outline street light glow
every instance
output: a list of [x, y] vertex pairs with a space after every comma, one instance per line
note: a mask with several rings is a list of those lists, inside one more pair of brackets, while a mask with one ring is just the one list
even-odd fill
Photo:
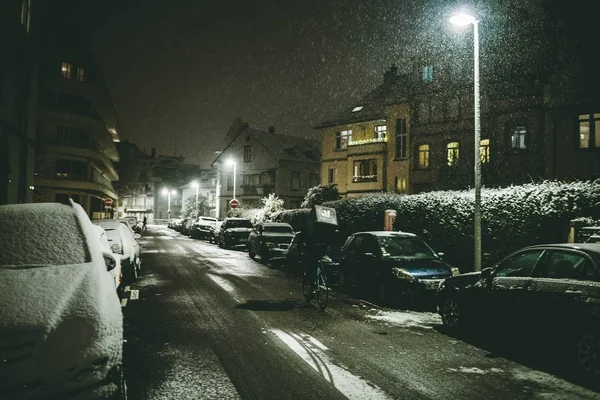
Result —
[[161, 193], [164, 195], [167, 195], [169, 192], [170, 191], [166, 188], [163, 188]]
[[199, 187], [199, 183], [198, 182], [194, 180], [194, 181], [191, 182], [192, 187], [197, 188]]
[[234, 165], [235, 167], [236, 162], [232, 159], [231, 158], [227, 160], [226, 163], [228, 165]]
[[475, 17], [471, 15], [463, 13], [461, 13], [451, 17], [449, 20], [453, 25], [460, 26], [465, 26], [470, 24], [474, 24], [476, 21]]
[[177, 196], [177, 191], [176, 190], [172, 190], [171, 193], [171, 195], [175, 196], [176, 194]]

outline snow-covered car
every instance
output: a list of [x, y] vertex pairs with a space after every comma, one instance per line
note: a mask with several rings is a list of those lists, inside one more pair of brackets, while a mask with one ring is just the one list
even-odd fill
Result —
[[496, 264], [481, 271], [448, 278], [443, 281], [439, 289], [439, 309], [444, 325], [450, 329], [470, 327], [488, 327], [495, 331], [501, 329], [508, 330], [506, 337], [512, 332], [517, 334], [519, 342], [528, 340], [532, 343], [547, 343], [558, 358], [571, 361], [580, 374], [591, 382], [600, 382], [600, 244], [590, 243], [567, 243], [530, 246], [518, 250]]
[[218, 220], [218, 218], [201, 216], [192, 226], [190, 234], [192, 238], [201, 238], [210, 240], [213, 236]]
[[70, 205], [50, 203], [8, 205], [0, 206], [0, 238], [2, 245], [0, 256], [0, 376], [0, 399], [120, 399], [124, 393], [122, 368], [123, 319], [120, 302], [115, 292], [113, 279], [107, 270], [114, 267], [114, 258], [102, 248], [88, 216], [80, 205], [71, 201]]
[[266, 222], [257, 225], [251, 232], [248, 237], [248, 243], [247, 243], [249, 258], [254, 259], [256, 255], [260, 255], [262, 263], [265, 263], [274, 258], [286, 258], [290, 245], [294, 236], [294, 232], [291, 225], [287, 223], [275, 222], [266, 223]]
[[138, 278], [141, 268], [140, 249], [139, 245], [135, 239], [135, 234], [124, 224], [120, 221], [115, 219], [92, 220], [93, 223], [98, 225], [105, 229], [109, 243], [113, 251], [121, 256], [121, 264], [125, 282], [130, 283], [134, 282]]
[[121, 260], [120, 256], [111, 249], [111, 245], [109, 243], [106, 232], [101, 226], [97, 225], [92, 225], [95, 231], [97, 232], [100, 243], [106, 257], [107, 256], [112, 255], [116, 266], [109, 271], [114, 280], [117, 293], [121, 294], [123, 289], [122, 281], [123, 279], [122, 273]]

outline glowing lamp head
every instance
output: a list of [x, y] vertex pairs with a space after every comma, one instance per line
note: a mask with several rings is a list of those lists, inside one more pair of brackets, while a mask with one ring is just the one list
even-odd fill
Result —
[[191, 183], [192, 187], [197, 188], [199, 188], [199, 183], [196, 181], [192, 181]]
[[163, 188], [161, 193], [164, 195], [167, 195], [169, 192], [170, 191], [166, 188]]
[[474, 16], [468, 14], [462, 13], [456, 15], [451, 17], [449, 20], [453, 25], [460, 26], [464, 26], [472, 24], [475, 24], [476, 20]]

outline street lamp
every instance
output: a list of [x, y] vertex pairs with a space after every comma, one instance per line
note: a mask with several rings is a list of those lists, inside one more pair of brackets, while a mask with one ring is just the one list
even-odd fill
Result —
[[481, 271], [481, 169], [480, 146], [480, 104], [479, 81], [479, 50], [478, 27], [478, 22], [474, 16], [462, 13], [450, 18], [450, 22], [454, 25], [460, 26], [473, 25], [474, 41], [474, 142], [475, 146], [474, 159], [474, 178], [475, 192], [474, 215], [474, 271]]
[[170, 222], [171, 212], [171, 195], [175, 196], [177, 194], [176, 190], [171, 190], [167, 188], [163, 188], [162, 190], [162, 194], [168, 196], [168, 212], [167, 210], [168, 215], [168, 219]]
[[236, 163], [233, 159], [229, 159], [227, 162], [227, 165], [233, 165], [233, 199], [237, 198], [236, 197]]
[[192, 185], [196, 190], [196, 200], [195, 198], [196, 204], [195, 202], [196, 217], [198, 217], [199, 216], [198, 207], [199, 186], [199, 184], [197, 181], [193, 181], [192, 184]]

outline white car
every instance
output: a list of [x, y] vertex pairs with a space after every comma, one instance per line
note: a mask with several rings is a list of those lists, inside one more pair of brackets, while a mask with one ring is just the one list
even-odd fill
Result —
[[140, 248], [135, 238], [135, 234], [121, 221], [113, 219], [92, 220], [93, 223], [98, 225], [106, 231], [108, 241], [113, 252], [120, 254], [123, 274], [125, 283], [133, 283], [138, 277], [141, 269]]
[[2, 244], [0, 255], [0, 358], [0, 399], [80, 399], [121, 398], [126, 392], [122, 374], [123, 318], [120, 302], [115, 292], [113, 279], [106, 269], [114, 268], [114, 257], [102, 249], [88, 216], [80, 205], [72, 202], [68, 205], [54, 203], [0, 205], [0, 240]]
[[121, 294], [123, 289], [122, 280], [123, 280], [121, 263], [121, 259], [119, 254], [114, 252], [111, 248], [107, 236], [106, 231], [101, 226], [97, 225], [93, 225], [93, 227], [99, 236], [99, 240], [103, 250], [107, 254], [112, 254], [115, 263], [115, 267], [109, 271], [114, 280], [117, 293]]

